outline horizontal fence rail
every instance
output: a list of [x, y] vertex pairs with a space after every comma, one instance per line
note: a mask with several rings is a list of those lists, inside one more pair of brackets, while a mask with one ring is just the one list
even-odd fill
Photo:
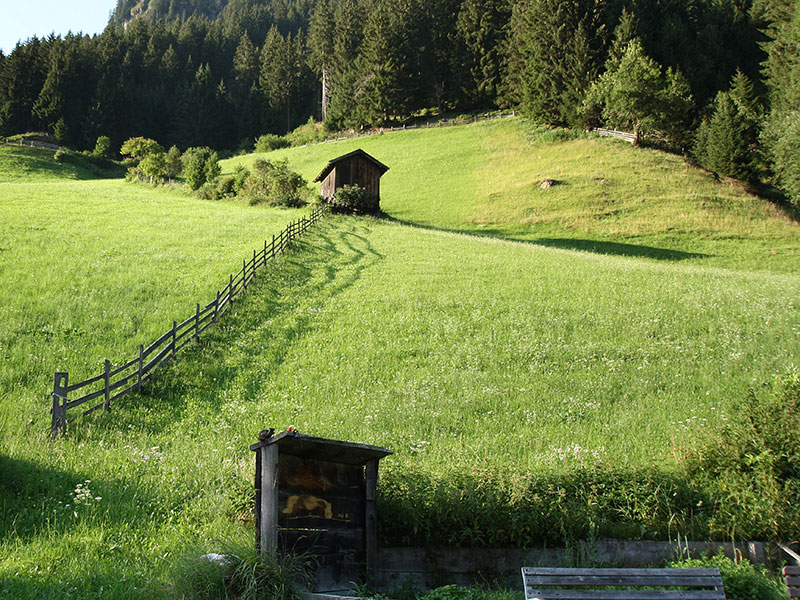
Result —
[[609, 137], [626, 140], [631, 143], [635, 143], [636, 137], [634, 133], [625, 132], [612, 129], [597, 128], [593, 128], [592, 131], [602, 137]]
[[481, 115], [476, 115], [459, 117], [448, 119], [440, 119], [398, 126], [372, 129], [366, 131], [328, 139], [298, 146], [302, 148], [304, 147], [342, 141], [397, 131], [455, 126], [468, 124], [480, 121], [510, 118], [516, 116], [515, 112], [503, 114], [497, 114], [489, 113]]
[[[309, 215], [291, 223], [269, 242], [265, 240], [263, 248], [253, 251], [252, 258], [242, 260], [242, 269], [235, 275], [231, 274], [226, 286], [216, 293], [216, 297], [204, 306], [196, 304], [192, 315], [180, 322], [173, 321], [171, 328], [147, 346], [140, 345], [137, 356], [121, 364], [114, 364], [105, 359], [102, 373], [81, 382], [70, 384], [67, 372], [55, 372], [52, 396], [52, 416], [51, 433], [55, 436], [63, 434], [67, 426], [74, 418], [67, 419], [67, 411], [82, 406], [82, 411], [76, 417], [86, 415], [102, 408], [109, 412], [111, 403], [126, 394], [139, 390], [158, 367], [199, 336], [219, 318], [234, 302], [235, 298], [245, 291], [259, 269], [263, 267], [290, 246], [292, 241], [321, 219], [329, 207], [322, 205]], [[76, 393], [81, 393], [76, 397], [69, 396]]]

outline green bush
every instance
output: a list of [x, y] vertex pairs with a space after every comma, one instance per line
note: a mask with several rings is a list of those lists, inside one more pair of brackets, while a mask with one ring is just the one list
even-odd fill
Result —
[[184, 559], [178, 566], [173, 576], [174, 586], [180, 597], [196, 600], [218, 600], [227, 599], [250, 600], [300, 600], [302, 587], [310, 585], [310, 564], [308, 558], [289, 555], [261, 554], [247, 541], [223, 542], [214, 556], [197, 552], [194, 556]]
[[103, 158], [108, 159], [112, 158], [112, 152], [111, 148], [112, 144], [111, 139], [107, 136], [101, 136], [97, 138], [94, 150], [93, 149], [92, 155], [98, 158]]
[[713, 506], [709, 508], [709, 534], [719, 537], [736, 537], [747, 539], [792, 539], [800, 529], [800, 505], [795, 501], [800, 495], [800, 411], [800, 372], [792, 372], [757, 390], [753, 390], [736, 408], [735, 412], [718, 428], [688, 440], [680, 458], [688, 476], [706, 491]]
[[292, 146], [300, 146], [323, 141], [326, 135], [322, 124], [314, 121], [313, 117], [309, 117], [307, 123], [296, 128], [285, 136], [287, 143]]
[[266, 153], [278, 149], [288, 147], [290, 144], [286, 138], [273, 134], [265, 134], [258, 138], [255, 145], [255, 152], [260, 153]]
[[357, 185], [350, 186], [346, 185], [337, 190], [334, 197], [334, 205], [337, 210], [356, 213], [376, 213], [380, 210], [378, 198], [363, 188]]
[[204, 184], [213, 182], [221, 171], [217, 152], [207, 147], [194, 147], [189, 149], [183, 154], [184, 173], [185, 179], [187, 184], [191, 190], [199, 190]]
[[678, 568], [718, 568], [722, 576], [725, 591], [725, 595], [728, 600], [786, 600], [786, 595], [782, 583], [775, 577], [771, 576], [763, 569], [755, 566], [745, 559], [735, 561], [721, 554], [699, 558], [686, 558], [671, 562], [666, 566]]
[[276, 161], [270, 161], [258, 159], [254, 163], [252, 172], [246, 177], [241, 193], [251, 204], [258, 204], [262, 203], [274, 206], [297, 207], [305, 205], [310, 192], [304, 177], [288, 168], [288, 160]]

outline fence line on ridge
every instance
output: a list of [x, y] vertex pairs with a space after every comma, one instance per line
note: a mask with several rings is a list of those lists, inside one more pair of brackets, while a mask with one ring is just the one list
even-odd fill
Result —
[[[243, 259], [242, 268], [236, 275], [231, 274], [226, 286], [216, 293], [216, 297], [203, 307], [197, 303], [193, 314], [181, 322], [173, 321], [172, 327], [148, 346], [140, 345], [137, 356], [121, 364], [113, 364], [106, 358], [101, 374], [70, 385], [68, 372], [55, 372], [51, 411], [52, 415], [51, 432], [53, 436], [63, 435], [68, 424], [78, 416], [84, 416], [102, 408], [106, 411], [110, 410], [111, 402], [126, 394], [139, 390], [157, 368], [216, 322], [220, 316], [230, 308], [237, 296], [244, 292], [258, 270], [290, 246], [292, 241], [321, 219], [328, 207], [323, 204], [309, 215], [292, 222], [277, 235], [273, 235], [271, 243], [265, 241], [262, 250], [254, 250], [251, 260]], [[98, 401], [71, 419], [67, 420], [67, 411], [92, 401]], [[82, 396], [70, 400], [69, 395], [80, 390], [85, 390]], [[85, 388], [93, 388], [88, 393]]]

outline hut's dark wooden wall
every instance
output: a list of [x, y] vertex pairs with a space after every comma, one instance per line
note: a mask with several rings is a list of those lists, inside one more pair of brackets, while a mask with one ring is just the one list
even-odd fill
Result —
[[322, 183], [321, 188], [322, 196], [331, 201], [337, 189], [346, 185], [358, 185], [377, 198], [380, 198], [380, 180], [382, 172], [375, 164], [361, 156], [355, 156], [343, 160], [335, 166]]
[[365, 561], [365, 537], [366, 495], [364, 467], [360, 465], [347, 465], [309, 458], [280, 454], [278, 472], [279, 503], [278, 534], [280, 548], [298, 553], [312, 552], [319, 561], [318, 575], [327, 588], [345, 586], [363, 576]]

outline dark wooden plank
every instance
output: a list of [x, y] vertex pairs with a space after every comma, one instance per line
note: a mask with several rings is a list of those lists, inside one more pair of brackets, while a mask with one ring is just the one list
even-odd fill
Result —
[[525, 585], [546, 586], [636, 586], [666, 586], [701, 587], [716, 587], [722, 585], [721, 577], [702, 576], [698, 577], [674, 575], [635, 575], [631, 576], [621, 575], [612, 576], [608, 575], [586, 576], [525, 576]]
[[65, 411], [75, 407], [105, 395], [105, 388], [99, 390], [85, 395], [65, 403], [64, 405]]
[[101, 373], [100, 375], [96, 376], [73, 385], [66, 386], [64, 389], [66, 393], [76, 391], [82, 388], [100, 381], [104, 380], [105, 373]]
[[800, 587], [800, 576], [796, 576], [788, 575], [790, 576], [785, 576], [785, 582], [788, 588], [789, 587]]
[[363, 498], [305, 494], [293, 495], [281, 489], [279, 493], [279, 504], [280, 508], [279, 523], [280, 527], [303, 529], [338, 529], [350, 527], [364, 527], [365, 503]]
[[143, 354], [143, 358], [146, 358], [154, 351], [167, 341], [171, 340], [172, 336], [172, 328], [166, 332], [159, 338], [153, 342], [145, 348]]
[[786, 565], [788, 566], [784, 566], [782, 571], [784, 576], [791, 576], [796, 575], [800, 576], [800, 566]]
[[526, 599], [559, 600], [725, 600], [724, 592], [720, 590], [599, 590], [538, 589], [526, 587]]
[[98, 404], [82, 412], [79, 416], [85, 416], [91, 413], [104, 407], [105, 405], [105, 401], [103, 402]]
[[131, 392], [136, 390], [139, 386], [138, 382], [137, 382], [121, 390], [115, 394], [110, 397], [111, 401], [115, 400]]
[[150, 372], [150, 370], [158, 366], [166, 357], [172, 353], [172, 344], [166, 346], [153, 358], [143, 366], [142, 370], [143, 374]]
[[634, 575], [638, 574], [659, 575], [673, 575], [677, 573], [694, 576], [720, 576], [719, 570], [715, 568], [619, 568], [567, 568], [545, 567], [522, 567], [523, 576], [528, 575]]
[[138, 357], [137, 357], [112, 369], [109, 374], [112, 377], [138, 364]]
[[349, 554], [363, 561], [364, 531], [361, 527], [352, 529], [323, 531], [311, 530], [280, 529], [278, 534], [280, 549], [297, 553], [312, 553], [319, 556], [330, 555], [342, 555]]
[[366, 485], [365, 508], [365, 543], [366, 565], [367, 582], [371, 585], [375, 583], [377, 576], [377, 510], [376, 505], [378, 473], [378, 460], [376, 459], [366, 463], [365, 468], [365, 481]]
[[280, 485], [283, 490], [294, 492], [322, 493], [333, 496], [347, 496], [364, 497], [364, 468], [360, 465], [354, 465], [344, 464], [287, 454], [282, 451], [279, 460], [280, 467], [279, 472]]
[[787, 593], [788, 597], [791, 598], [800, 598], [800, 589], [796, 588], [788, 588]]
[[135, 371], [130, 374], [124, 377], [117, 380], [109, 385], [109, 391], [113, 391], [125, 386], [128, 382], [134, 379], [138, 379], [138, 373], [139, 372]]
[[266, 446], [258, 450], [261, 454], [261, 475], [259, 516], [261, 553], [275, 551], [278, 547], [278, 522], [279, 518], [278, 487], [278, 448], [274, 446]]

